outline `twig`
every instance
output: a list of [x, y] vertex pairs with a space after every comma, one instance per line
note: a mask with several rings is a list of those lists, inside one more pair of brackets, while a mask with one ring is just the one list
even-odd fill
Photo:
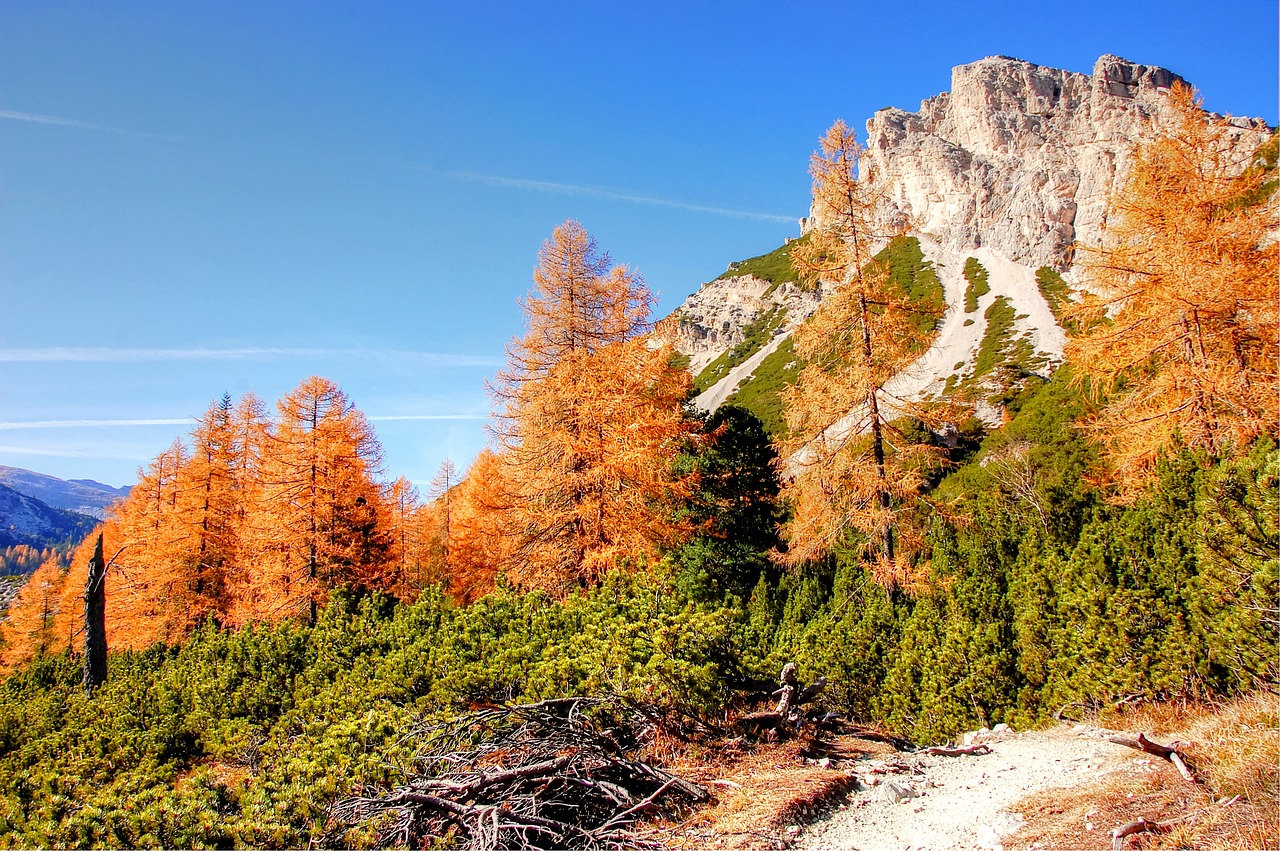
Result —
[[1166, 833], [1169, 827], [1142, 817], [1135, 821], [1127, 823], [1112, 830], [1113, 846], [1113, 851], [1121, 851], [1125, 838], [1131, 835], [1147, 832], [1154, 833]]
[[921, 752], [928, 755], [951, 756], [974, 755], [983, 755], [992, 753], [992, 749], [987, 744], [976, 744], [972, 745], [956, 747], [934, 746], [923, 749]]
[[1166, 746], [1149, 740], [1144, 733], [1139, 733], [1136, 739], [1119, 736], [1114, 736], [1107, 738], [1110, 742], [1143, 751], [1170, 761], [1184, 778], [1190, 782], [1199, 783], [1194, 773], [1185, 761], [1184, 757], [1172, 746]]

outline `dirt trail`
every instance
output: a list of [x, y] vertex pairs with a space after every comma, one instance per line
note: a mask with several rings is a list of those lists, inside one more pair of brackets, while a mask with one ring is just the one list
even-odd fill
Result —
[[958, 849], [1003, 849], [1002, 839], [1022, 827], [1023, 817], [1007, 809], [1033, 792], [1051, 788], [1087, 785], [1131, 762], [1135, 752], [1105, 741], [1112, 732], [1091, 727], [1062, 725], [1048, 730], [1024, 733], [1004, 732], [981, 735], [975, 740], [992, 748], [988, 754], [951, 757], [915, 754], [858, 764], [859, 791], [851, 794], [848, 803], [824, 819], [809, 826], [792, 847], [806, 851], [904, 851]]

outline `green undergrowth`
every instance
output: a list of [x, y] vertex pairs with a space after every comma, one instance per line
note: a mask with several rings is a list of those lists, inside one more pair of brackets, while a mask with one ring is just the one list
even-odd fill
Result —
[[766, 291], [766, 295], [771, 294], [777, 286], [787, 282], [795, 283], [801, 279], [791, 260], [791, 252], [794, 247], [808, 237], [803, 236], [792, 240], [768, 253], [742, 261], [731, 263], [726, 271], [715, 280], [749, 275], [774, 284]]
[[799, 373], [799, 362], [794, 350], [794, 340], [789, 337], [780, 343], [776, 349], [763, 359], [750, 378], [743, 384], [726, 400], [726, 404], [738, 405], [748, 410], [759, 418], [769, 436], [780, 437], [785, 431], [782, 394], [783, 387], [796, 383]]
[[1071, 288], [1058, 272], [1052, 268], [1046, 266], [1039, 268], [1036, 272], [1036, 279], [1038, 288], [1058, 322], [1066, 327], [1063, 318], [1063, 308], [1072, 302], [1071, 293]]
[[499, 591], [466, 608], [449, 605], [437, 590], [410, 606], [379, 597], [336, 596], [313, 628], [294, 623], [234, 631], [205, 627], [180, 647], [111, 655], [109, 681], [89, 699], [81, 692], [79, 661], [63, 655], [46, 657], [0, 683], [0, 847], [304, 847], [321, 831], [327, 804], [366, 785], [401, 780], [409, 757], [399, 736], [414, 717], [450, 715], [473, 704], [612, 692], [652, 703], [710, 713], [719, 703], [736, 614], [732, 606], [697, 602], [673, 592], [654, 576], [613, 577], [592, 592], [557, 603], [539, 593]]
[[975, 257], [970, 257], [966, 261], [962, 271], [967, 283], [965, 294], [965, 313], [971, 313], [977, 311], [979, 299], [990, 292], [989, 275], [984, 266]]

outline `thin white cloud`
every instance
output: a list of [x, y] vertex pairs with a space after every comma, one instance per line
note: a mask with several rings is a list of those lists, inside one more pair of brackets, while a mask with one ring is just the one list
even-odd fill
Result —
[[[85, 453], [68, 450], [4, 445], [0, 445], [0, 454], [5, 456], [12, 455], [55, 457], [91, 457]], [[99, 457], [115, 457], [113, 456], [95, 456]]]
[[117, 419], [85, 419], [0, 422], [0, 430], [33, 430], [79, 428], [114, 427], [159, 426], [188, 425], [196, 421], [193, 417], [181, 418]]
[[[180, 418], [95, 419], [80, 419], [25, 421], [0, 421], [0, 430], [36, 430], [115, 427], [137, 427], [191, 425], [197, 421], [195, 417]], [[474, 413], [446, 413], [442, 414], [428, 414], [367, 416], [368, 420], [374, 422], [415, 421], [466, 421], [487, 419], [487, 415]]]
[[88, 363], [249, 360], [328, 357], [372, 359], [463, 367], [501, 367], [503, 360], [492, 357], [460, 354], [379, 349], [343, 349], [254, 347], [217, 349], [213, 348], [174, 349], [170, 348], [52, 347], [0, 349], [0, 362], [23, 363], [79, 362]]
[[59, 126], [87, 130], [102, 131], [126, 135], [157, 139], [181, 139], [185, 137], [151, 133], [144, 131], [130, 130], [102, 124], [58, 116], [40, 114], [9, 110], [0, 110], [0, 119], [20, 122]]
[[447, 176], [479, 182], [487, 185], [516, 188], [539, 192], [597, 197], [631, 203], [671, 208], [751, 220], [794, 224], [799, 217], [724, 208], [677, 201], [605, 188], [464, 172], [446, 172]]

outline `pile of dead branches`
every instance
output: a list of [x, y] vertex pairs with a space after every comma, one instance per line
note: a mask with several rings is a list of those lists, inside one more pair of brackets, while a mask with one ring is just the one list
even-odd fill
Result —
[[532, 704], [484, 708], [444, 722], [422, 723], [408, 733], [419, 745], [407, 783], [387, 791], [339, 800], [329, 810], [331, 828], [325, 844], [348, 846], [353, 828], [362, 831], [376, 846], [425, 847], [439, 841], [469, 849], [607, 849], [659, 847], [638, 839], [628, 828], [644, 813], [708, 800], [706, 790], [634, 758], [656, 727], [656, 713], [619, 697], [554, 699]]

